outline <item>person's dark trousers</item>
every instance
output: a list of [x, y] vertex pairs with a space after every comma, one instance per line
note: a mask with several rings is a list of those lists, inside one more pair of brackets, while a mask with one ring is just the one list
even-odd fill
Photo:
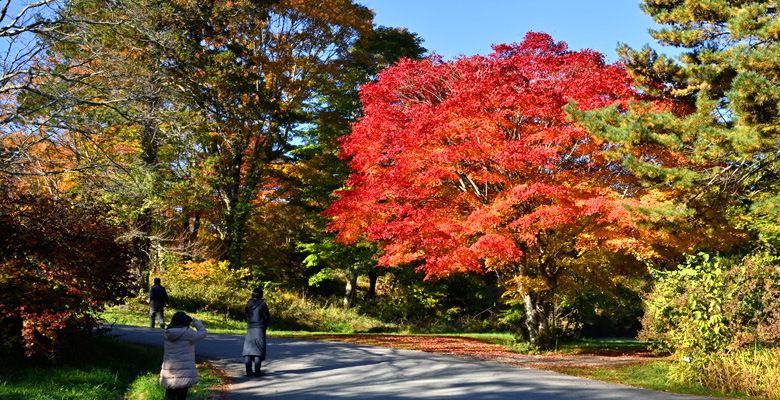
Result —
[[154, 328], [155, 320], [156, 319], [158, 323], [161, 328], [165, 328], [163, 312], [165, 308], [159, 307], [161, 308], [151, 308], [150, 306], [149, 313], [150, 327]]
[[184, 387], [186, 388], [174, 389], [166, 389], [166, 394], [164, 400], [186, 400], [187, 394], [189, 387]]
[[[261, 371], [261, 364], [263, 360], [260, 356], [244, 356], [244, 359], [246, 368], [246, 372], [247, 376], [260, 376], [265, 375]], [[254, 360], [255, 369], [253, 374], [252, 364]]]

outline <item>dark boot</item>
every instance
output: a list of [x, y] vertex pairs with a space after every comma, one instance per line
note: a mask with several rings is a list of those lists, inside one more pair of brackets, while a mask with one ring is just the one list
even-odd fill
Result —
[[255, 372], [254, 376], [259, 377], [261, 377], [265, 375], [261, 370], [261, 366], [262, 362], [258, 361], [259, 362], [255, 362]]

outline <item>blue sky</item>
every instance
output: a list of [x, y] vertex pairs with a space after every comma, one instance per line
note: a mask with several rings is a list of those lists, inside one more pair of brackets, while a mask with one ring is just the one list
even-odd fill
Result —
[[[463, 54], [468, 56], [476, 54], [487, 55], [491, 53], [491, 44], [520, 42], [527, 31], [547, 32], [557, 41], [565, 41], [572, 50], [588, 48], [601, 52], [609, 62], [617, 61], [616, 49], [618, 42], [624, 42], [637, 49], [649, 43], [655, 48], [673, 54], [677, 53], [674, 49], [662, 48], [647, 34], [648, 28], [656, 27], [652, 19], [639, 9], [640, 0], [353, 0], [375, 11], [375, 24], [407, 28], [425, 40], [423, 46], [447, 59]], [[34, 0], [11, 0], [12, 8], [17, 8]]]
[[615, 50], [620, 41], [638, 49], [647, 44], [664, 52], [674, 54], [673, 49], [664, 49], [654, 41], [647, 32], [650, 27], [657, 27], [649, 16], [641, 12], [638, 0], [376, 0], [355, 0], [375, 11], [375, 24], [396, 27], [405, 27], [425, 40], [422, 46], [448, 59], [461, 55], [487, 55], [491, 53], [491, 44], [512, 43], [521, 41], [527, 31], [538, 31], [550, 34], [554, 40], [566, 42], [572, 50], [589, 48], [604, 54], [608, 62], [618, 61]]

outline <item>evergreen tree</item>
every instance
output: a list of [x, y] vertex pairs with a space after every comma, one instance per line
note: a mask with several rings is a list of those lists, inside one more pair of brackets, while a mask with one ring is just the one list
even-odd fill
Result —
[[377, 73], [403, 59], [421, 59], [426, 52], [421, 39], [416, 34], [403, 29], [375, 25], [371, 31], [365, 33], [357, 40], [337, 72], [337, 79], [326, 77], [319, 82], [319, 90], [322, 94], [311, 113], [312, 127], [303, 135], [304, 145], [294, 151], [297, 160], [296, 164], [298, 181], [293, 185], [299, 189], [292, 201], [305, 209], [307, 224], [313, 228], [303, 232], [304, 236], [298, 238], [299, 247], [306, 255], [304, 264], [316, 272], [308, 281], [315, 284], [330, 277], [333, 272], [343, 272], [346, 277], [345, 306], [353, 306], [356, 294], [356, 282], [359, 275], [367, 274], [369, 278], [368, 298], [375, 294], [376, 281], [380, 274], [375, 265], [376, 246], [370, 243], [347, 245], [333, 241], [336, 234], [325, 232], [326, 218], [320, 215], [334, 199], [333, 192], [343, 187], [349, 173], [347, 161], [339, 158], [339, 138], [349, 135], [352, 126], [362, 115], [362, 107], [359, 96], [359, 86], [375, 81]]
[[[780, 121], [778, 110], [780, 95], [780, 22], [775, 1], [707, 0], [644, 0], [640, 7], [664, 28], [649, 32], [659, 43], [685, 49], [676, 59], [661, 55], [647, 47], [637, 50], [622, 45], [618, 50], [623, 63], [647, 96], [674, 100], [678, 106], [665, 110], [651, 110], [643, 103], [635, 104], [629, 112], [621, 113], [615, 108], [584, 113], [570, 109], [573, 117], [602, 138], [620, 144], [614, 147], [614, 156], [623, 158], [625, 167], [641, 177], [646, 186], [674, 186], [681, 195], [667, 199], [665, 208], [656, 210], [660, 219], [673, 222], [700, 221], [702, 213], [744, 207], [751, 217], [740, 220], [766, 234], [773, 230], [774, 221], [780, 214], [780, 197], [777, 192]], [[628, 151], [648, 146], [662, 146], [676, 162], [661, 162], [656, 158], [631, 156]]]

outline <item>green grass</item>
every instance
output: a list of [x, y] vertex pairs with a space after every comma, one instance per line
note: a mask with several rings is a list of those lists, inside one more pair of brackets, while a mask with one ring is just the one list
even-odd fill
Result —
[[576, 341], [561, 343], [559, 344], [556, 353], [571, 355], [590, 355], [611, 356], [626, 355], [650, 352], [649, 347], [649, 343], [631, 339], [581, 339]]
[[[188, 400], [206, 400], [210, 398], [213, 392], [223, 384], [223, 374], [212, 367], [207, 363], [199, 363], [198, 367], [199, 383], [189, 389], [187, 397]], [[135, 400], [160, 399], [164, 397], [166, 391], [159, 385], [159, 371], [155, 372], [149, 372], [136, 378], [132, 383], [125, 395], [127, 399]]]
[[622, 366], [606, 368], [560, 367], [549, 368], [561, 373], [607, 382], [616, 383], [659, 391], [724, 398], [741, 399], [760, 399], [741, 393], [724, 393], [708, 389], [700, 385], [691, 385], [675, 382], [667, 377], [671, 361], [665, 360], [655, 360]]
[[[123, 343], [104, 338], [98, 338], [92, 341], [88, 349], [81, 349], [78, 356], [50, 365], [43, 363], [32, 364], [28, 361], [14, 362], [7, 360], [0, 361], [0, 399], [9, 400], [31, 400], [76, 399], [83, 400], [130, 399], [134, 400], [161, 399], [165, 394], [158, 382], [159, 372], [162, 361], [162, 350], [148, 347]], [[205, 400], [216, 388], [221, 387], [223, 380], [222, 376], [207, 364], [199, 364], [200, 382], [190, 390], [189, 399]]]
[[[367, 332], [377, 327], [382, 328], [388, 327], [377, 320], [359, 315], [354, 309], [346, 310], [337, 306], [319, 307], [297, 299], [282, 298], [278, 303], [268, 302], [271, 309], [272, 316], [268, 330], [268, 335], [280, 337], [298, 332], [345, 333]], [[210, 333], [245, 334], [246, 326], [244, 321], [228, 318], [225, 314], [217, 312], [200, 310], [184, 310], [172, 307], [166, 309], [164, 315], [166, 323], [170, 322], [170, 317], [177, 311], [184, 311], [189, 315], [204, 322]], [[148, 326], [148, 304], [138, 299], [130, 299], [126, 305], [109, 307], [101, 314], [99, 319], [103, 322], [137, 326]]]
[[[109, 307], [101, 315], [99, 320], [110, 324], [116, 324], [136, 326], [149, 326], [148, 305], [133, 302], [126, 305]], [[197, 319], [202, 321], [210, 333], [217, 333], [244, 334], [246, 329], [246, 324], [242, 321], [227, 319], [222, 315], [210, 312], [191, 312], [187, 311], [187, 314]], [[178, 310], [174, 309], [166, 309], [164, 314], [166, 325], [170, 320], [171, 316]]]

